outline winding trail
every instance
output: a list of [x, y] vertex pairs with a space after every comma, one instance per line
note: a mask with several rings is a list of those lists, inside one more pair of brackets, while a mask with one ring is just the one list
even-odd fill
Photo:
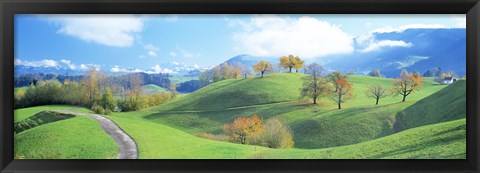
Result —
[[138, 150], [137, 145], [133, 139], [116, 124], [111, 120], [104, 117], [100, 115], [96, 114], [83, 113], [75, 112], [67, 110], [60, 110], [56, 112], [61, 112], [76, 115], [87, 116], [93, 118], [99, 122], [107, 134], [109, 135], [115, 140], [120, 151], [118, 157], [117, 155], [117, 159], [138, 159]]

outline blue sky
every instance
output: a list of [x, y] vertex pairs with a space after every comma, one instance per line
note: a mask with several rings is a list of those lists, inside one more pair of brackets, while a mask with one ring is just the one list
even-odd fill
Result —
[[[170, 72], [175, 70], [167, 65], [178, 64], [188, 68], [200, 68], [211, 67], [237, 55], [246, 54], [255, 56], [274, 57], [292, 53], [304, 58], [319, 58], [337, 54], [347, 54], [355, 51], [366, 52], [388, 47], [398, 46], [409, 47], [408, 43], [397, 40], [376, 40], [370, 36], [375, 32], [401, 32], [406, 29], [413, 28], [465, 28], [465, 15], [309, 15], [300, 15], [295, 15], [15, 15], [15, 52], [16, 64], [22, 65], [51, 67], [60, 66], [76, 69], [86, 69], [95, 67], [114, 72], [142, 71], [157, 72]], [[354, 46], [354, 41], [358, 44], [364, 44], [361, 50]]]

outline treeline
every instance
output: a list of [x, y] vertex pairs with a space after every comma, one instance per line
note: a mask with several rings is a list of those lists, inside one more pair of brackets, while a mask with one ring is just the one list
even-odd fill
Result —
[[76, 105], [88, 107], [98, 113], [104, 114], [108, 114], [115, 111], [135, 111], [144, 108], [161, 104], [170, 100], [177, 95], [174, 87], [170, 87], [170, 92], [148, 95], [142, 92], [141, 87], [144, 83], [143, 75], [139, 73], [112, 77], [106, 75], [99, 71], [92, 69], [85, 74], [79, 82], [66, 80], [62, 82], [56, 79], [45, 80], [41, 80], [35, 83], [30, 84], [25, 91], [21, 90], [15, 97], [15, 108], [19, 108], [43, 105], [60, 104]]
[[[35, 85], [38, 81], [53, 80], [55, 79], [61, 83], [64, 83], [65, 81], [74, 82], [80, 82], [86, 75], [69, 75], [67, 74], [63, 75], [36, 73], [34, 74], [23, 74], [19, 76], [14, 78], [14, 87], [21, 87], [28, 86], [32, 84]], [[161, 87], [168, 88], [172, 82], [169, 80], [170, 74], [166, 73], [153, 74], [141, 73], [130, 73], [132, 74], [127, 74], [112, 76], [106, 76], [106, 80], [113, 81], [122, 81], [131, 78], [132, 75], [140, 75], [141, 79], [142, 79], [142, 83], [147, 84], [153, 84], [157, 85]]]
[[34, 85], [39, 81], [51, 80], [55, 79], [62, 83], [67, 80], [69, 81], [73, 81], [78, 82], [82, 80], [83, 76], [84, 75], [60, 75], [50, 74], [36, 73], [34, 74], [23, 74], [19, 76], [14, 78], [14, 86], [17, 87], [21, 87], [28, 86], [33, 84]]

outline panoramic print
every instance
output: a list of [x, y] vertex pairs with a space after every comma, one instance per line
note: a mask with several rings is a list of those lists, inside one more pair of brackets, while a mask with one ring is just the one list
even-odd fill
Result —
[[160, 14], [156, 15], [15, 15], [14, 100], [14, 159], [466, 159], [466, 15], [329, 15], [325, 14], [211, 15]]

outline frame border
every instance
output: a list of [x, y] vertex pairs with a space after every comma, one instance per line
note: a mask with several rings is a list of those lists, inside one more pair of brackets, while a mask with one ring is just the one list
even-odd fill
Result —
[[[111, 172], [206, 172], [218, 171], [241, 172], [309, 172], [313, 171], [336, 172], [376, 172], [478, 172], [480, 163], [479, 154], [479, 104], [480, 44], [480, 3], [476, 0], [372, 0], [241, 0], [114, 0], [70, 0], [66, 1], [54, 0], [4, 0], [0, 3], [1, 23], [1, 37], [0, 48], [1, 56], [0, 83], [1, 88], [0, 97], [0, 109], [1, 113], [0, 122], [0, 172], [29, 172], [33, 171], [50, 172], [90, 172], [94, 171]], [[463, 160], [381, 160], [377, 159], [363, 160], [344, 159], [332, 160], [191, 160], [83, 160], [14, 160], [13, 147], [13, 110], [14, 36], [14, 14], [94, 14], [169, 14], [173, 13], [198, 14], [286, 14], [290, 13], [311, 14], [438, 14], [466, 14], [467, 20], [467, 72], [469, 80], [467, 80], [467, 159]], [[238, 164], [247, 166], [238, 168]]]

